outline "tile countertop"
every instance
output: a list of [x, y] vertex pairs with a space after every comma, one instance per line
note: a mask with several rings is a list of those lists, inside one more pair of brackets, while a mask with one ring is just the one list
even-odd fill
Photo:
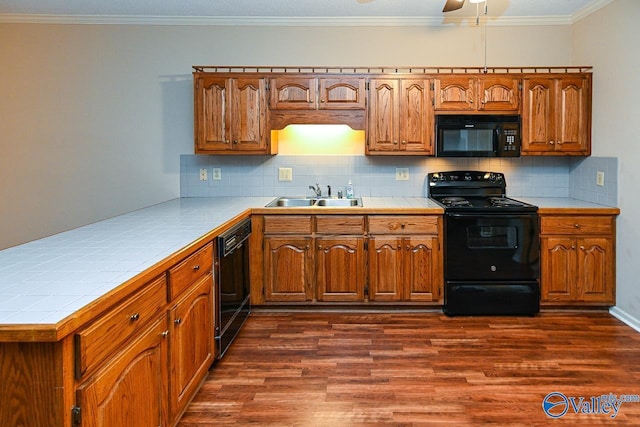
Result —
[[221, 198], [188, 198], [176, 199], [65, 232], [0, 251], [0, 326], [13, 325], [56, 324], [96, 299], [227, 222], [248, 209], [269, 203], [273, 197], [225, 197]]
[[562, 211], [573, 209], [578, 209], [607, 214], [619, 214], [619, 208], [594, 203], [571, 198], [555, 197], [538, 197], [534, 198], [522, 197], [515, 197], [515, 199], [534, 205], [539, 206], [539, 213], [562, 213]]
[[[186, 198], [176, 199], [65, 232], [0, 251], [0, 329], [16, 326], [41, 325], [55, 325], [97, 299], [234, 218], [252, 208], [264, 212], [262, 208], [275, 197], [217, 197], [213, 198]], [[386, 197], [363, 197], [363, 213], [416, 213], [422, 212], [443, 213], [442, 208], [428, 198]], [[524, 200], [544, 208], [585, 208], [618, 210], [591, 203], [565, 198], [532, 198]], [[350, 207], [345, 212], [355, 212]]]

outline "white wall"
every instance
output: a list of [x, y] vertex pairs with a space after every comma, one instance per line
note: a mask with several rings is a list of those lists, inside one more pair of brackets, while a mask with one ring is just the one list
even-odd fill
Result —
[[640, 115], [640, 79], [637, 74], [640, 69], [640, 57], [637, 44], [640, 40], [640, 2], [636, 0], [617, 0], [574, 25], [573, 43], [574, 62], [594, 65], [593, 92], [593, 121], [592, 134], [594, 155], [615, 157], [619, 159], [618, 191], [621, 213], [617, 222], [617, 308], [636, 319], [640, 319], [640, 248], [637, 244], [640, 240], [640, 200], [637, 196], [640, 184], [640, 141], [638, 119]]
[[[0, 24], [0, 218], [0, 249], [82, 225], [179, 196], [179, 153], [193, 153], [191, 66], [223, 64], [258, 65], [431, 65], [484, 66], [484, 31], [482, 27], [349, 27], [185, 26]], [[488, 27], [487, 60], [488, 66], [568, 65], [571, 59], [571, 28], [567, 26], [523, 27]]]

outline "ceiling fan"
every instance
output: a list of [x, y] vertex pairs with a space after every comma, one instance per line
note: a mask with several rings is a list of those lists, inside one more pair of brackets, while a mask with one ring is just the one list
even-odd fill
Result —
[[[446, 0], [445, 7], [444, 5], [443, 12], [448, 12], [452, 11], [457, 10], [463, 7], [464, 3], [465, 0]], [[484, 0], [469, 0], [471, 4], [472, 3], [481, 3], [486, 1]]]

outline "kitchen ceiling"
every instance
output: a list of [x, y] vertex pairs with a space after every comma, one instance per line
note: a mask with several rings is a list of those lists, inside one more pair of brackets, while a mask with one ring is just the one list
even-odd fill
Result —
[[[476, 5], [467, 0], [461, 9], [443, 14], [442, 9], [446, 0], [0, 0], [0, 22], [41, 21], [62, 21], [66, 19], [77, 22], [83, 18], [89, 22], [114, 21], [136, 18], [138, 23], [144, 20], [183, 23], [219, 23], [246, 24], [294, 24], [298, 23], [338, 25], [369, 24], [396, 24], [424, 22], [433, 25], [452, 23], [465, 17], [476, 16], [477, 10]], [[574, 22], [614, 0], [488, 0], [488, 21], [494, 23], [551, 23], [560, 24]]]

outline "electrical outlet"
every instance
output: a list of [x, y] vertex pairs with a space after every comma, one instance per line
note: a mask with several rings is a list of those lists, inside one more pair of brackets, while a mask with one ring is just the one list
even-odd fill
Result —
[[596, 176], [596, 185], [599, 186], [604, 186], [605, 173], [602, 171], [597, 171]]
[[207, 170], [206, 168], [202, 168], [201, 170], [200, 168], [200, 173], [199, 178], [200, 176], [200, 181], [207, 181], [208, 177], [207, 174]]
[[279, 168], [278, 171], [278, 180], [281, 181], [292, 181], [292, 168]]
[[395, 179], [398, 181], [408, 181], [409, 179], [409, 168], [396, 168]]
[[212, 180], [221, 180], [221, 168], [213, 168], [212, 173]]

